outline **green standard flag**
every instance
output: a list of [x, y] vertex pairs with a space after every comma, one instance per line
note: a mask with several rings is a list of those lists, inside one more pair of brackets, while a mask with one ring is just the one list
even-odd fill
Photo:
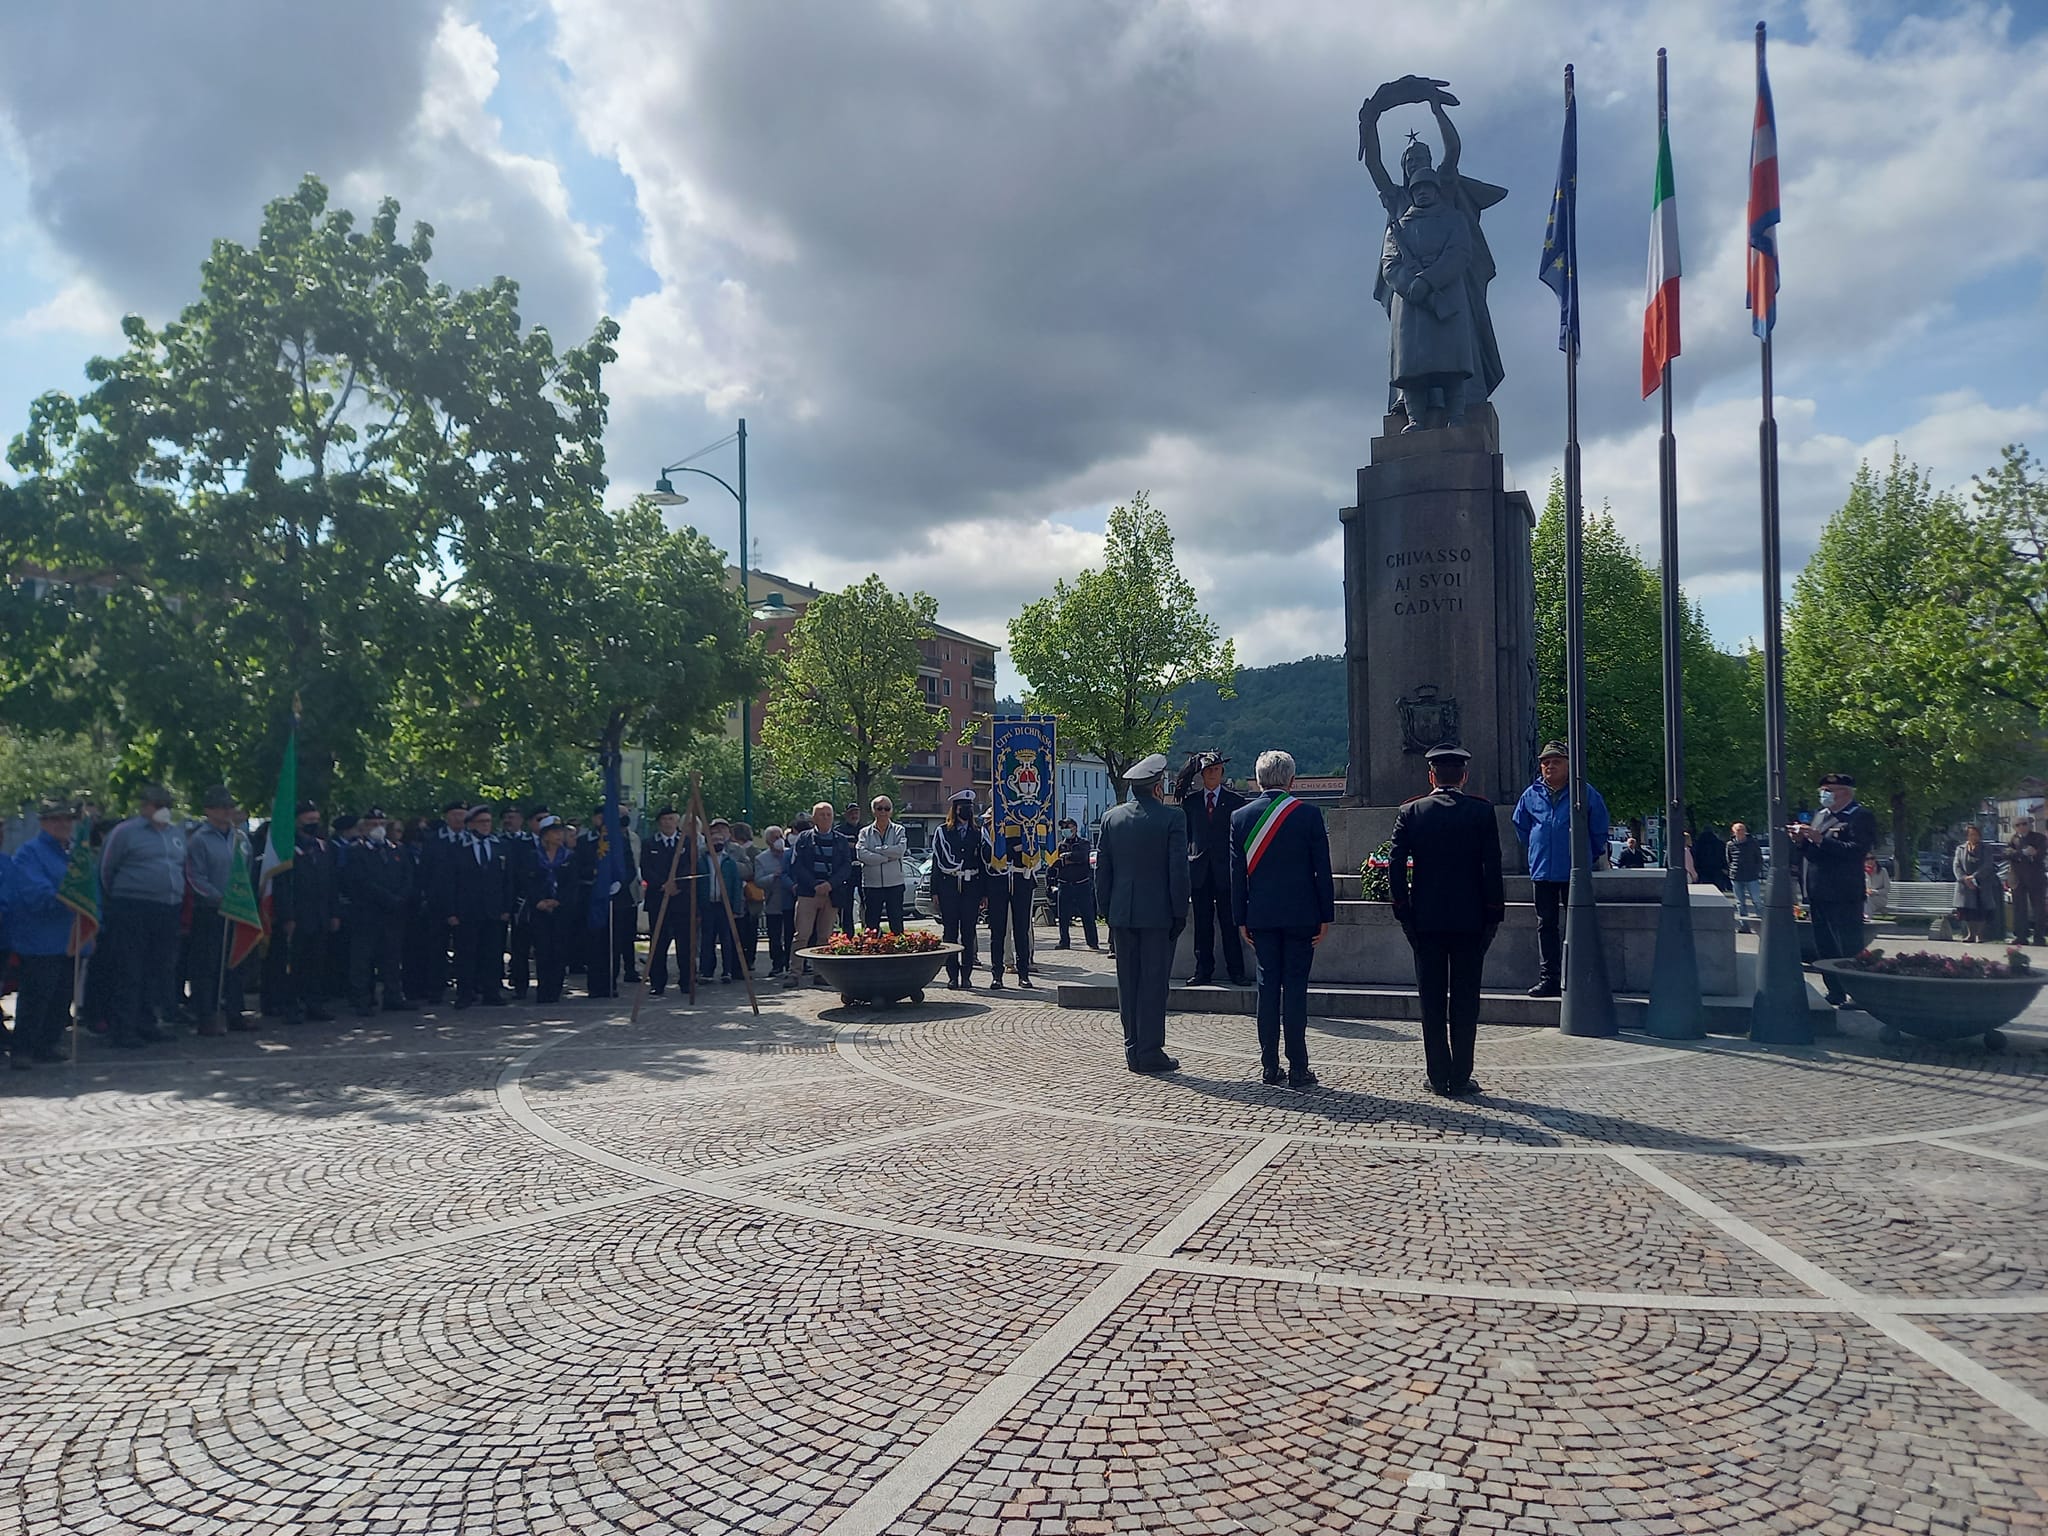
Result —
[[220, 916], [234, 926], [228, 962], [228, 969], [240, 967], [264, 936], [266, 923], [255, 896], [248, 858], [239, 834], [235, 840], [231, 869], [219, 908]]
[[91, 817], [81, 817], [76, 825], [65, 876], [57, 892], [57, 899], [75, 914], [68, 952], [76, 957], [92, 942], [100, 924], [99, 888], [95, 858], [89, 841], [91, 826]]

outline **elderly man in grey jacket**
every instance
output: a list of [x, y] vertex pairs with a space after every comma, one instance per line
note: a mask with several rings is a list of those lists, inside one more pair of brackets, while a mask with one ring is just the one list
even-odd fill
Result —
[[151, 783], [141, 789], [137, 814], [119, 823], [106, 837], [101, 854], [102, 932], [94, 963], [106, 992], [110, 1043], [131, 1049], [173, 1038], [157, 1025], [172, 1006], [180, 947], [180, 917], [186, 889], [186, 838], [172, 816], [173, 797], [166, 786]]
[[1186, 925], [1190, 890], [1185, 814], [1165, 804], [1161, 794], [1167, 763], [1163, 755], [1153, 754], [1133, 766], [1125, 775], [1132, 788], [1132, 799], [1108, 812], [1101, 825], [1095, 880], [1098, 909], [1110, 927], [1116, 957], [1119, 999], [1128, 1068], [1137, 1073], [1176, 1071], [1179, 1063], [1164, 1051], [1170, 968], [1176, 942]]

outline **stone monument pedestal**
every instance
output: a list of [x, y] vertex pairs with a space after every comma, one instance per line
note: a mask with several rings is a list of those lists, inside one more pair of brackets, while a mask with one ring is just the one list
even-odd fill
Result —
[[1424, 754], [1437, 744], [1456, 743], [1472, 753], [1468, 791], [1508, 805], [1534, 777], [1537, 727], [1531, 503], [1524, 492], [1506, 490], [1496, 413], [1482, 403], [1465, 426], [1403, 433], [1404, 417], [1389, 416], [1358, 479], [1358, 504], [1343, 511], [1349, 749], [1345, 806], [1393, 808], [1428, 789]]

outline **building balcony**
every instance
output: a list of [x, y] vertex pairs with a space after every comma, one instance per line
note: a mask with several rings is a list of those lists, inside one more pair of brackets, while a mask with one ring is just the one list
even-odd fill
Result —
[[992, 685], [996, 678], [996, 666], [993, 660], [976, 659], [970, 662], [969, 673], [974, 679], [987, 682]]
[[892, 767], [892, 773], [898, 780], [935, 780], [941, 778], [941, 770], [935, 754], [925, 754], [908, 762]]

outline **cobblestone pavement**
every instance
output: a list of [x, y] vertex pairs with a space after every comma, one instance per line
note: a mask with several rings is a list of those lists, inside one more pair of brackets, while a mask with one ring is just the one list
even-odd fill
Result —
[[[1311, 1030], [1320, 1090], [1263, 1087], [1249, 1019], [1182, 1014], [1169, 1029], [1184, 1070], [1161, 1080], [1123, 1072], [1114, 1016], [1056, 1010], [1047, 993], [951, 994], [887, 1013], [843, 1008], [827, 993], [770, 991], [758, 1018], [726, 987], [691, 1006], [663, 998], [640, 1015], [593, 1003], [195, 1040], [20, 1076], [0, 1084], [0, 1533], [788, 1532], [1078, 1536], [1093, 1532], [2048, 1532], [2048, 1006], [2037, 1005], [2002, 1052], [1883, 1045], [1866, 1019], [1810, 1051], [1484, 1029], [1477, 1100], [1430, 1098], [1409, 1026], [1327, 1020]], [[1044, 982], [1102, 965], [1047, 955]]]

